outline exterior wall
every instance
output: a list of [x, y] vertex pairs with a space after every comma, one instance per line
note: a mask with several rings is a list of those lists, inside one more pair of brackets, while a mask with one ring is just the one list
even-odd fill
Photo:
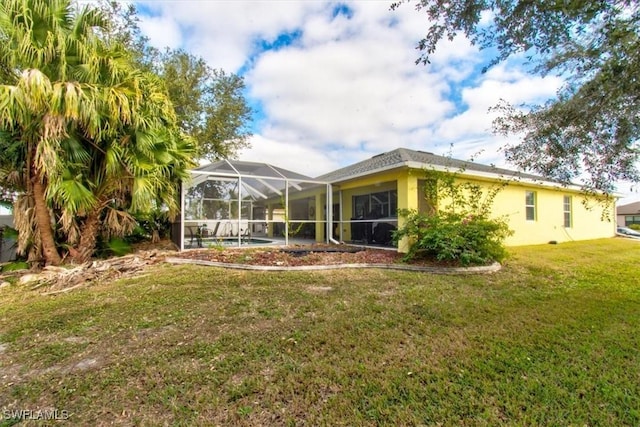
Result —
[[[561, 188], [557, 189], [519, 183], [510, 183], [499, 192], [494, 200], [492, 211], [494, 217], [505, 216], [514, 234], [504, 242], [508, 246], [546, 244], [552, 241], [561, 242], [613, 237], [615, 233], [615, 209], [613, 205], [607, 209], [592, 200], [586, 200], [578, 191]], [[348, 221], [353, 215], [352, 196], [385, 190], [397, 185], [398, 199], [398, 208], [418, 208], [421, 189], [418, 188], [418, 180], [423, 178], [423, 171], [403, 169], [369, 176], [336, 185], [334, 189], [342, 190], [342, 213], [344, 221]], [[525, 191], [534, 191], [536, 195], [536, 219], [532, 221], [526, 220]], [[571, 227], [564, 228], [564, 195], [571, 196]], [[470, 180], [488, 188], [496, 184], [494, 180], [470, 178]], [[343, 239], [347, 241], [351, 240], [349, 223], [343, 223]], [[400, 241], [398, 250], [406, 253], [408, 242]], [[402, 226], [403, 219], [399, 216], [397, 225]], [[602, 218], [608, 216], [609, 220]]]
[[326, 203], [326, 192], [316, 194], [312, 204], [313, 209], [310, 209], [309, 214], [309, 220], [316, 220], [314, 233], [316, 242], [324, 242], [325, 228], [326, 214], [324, 210], [324, 207]]
[[[558, 189], [510, 184], [499, 193], [496, 197], [491, 215], [498, 216], [504, 215], [508, 218], [509, 226], [515, 233], [504, 242], [508, 246], [513, 246], [539, 244], [544, 244], [551, 241], [562, 242], [577, 240], [585, 240], [611, 237], [615, 235], [615, 213], [613, 205], [608, 208], [608, 220], [603, 218], [603, 214], [607, 209], [593, 200], [587, 200], [578, 192], [565, 189]], [[536, 219], [532, 221], [526, 220], [525, 197], [525, 191], [536, 191]], [[570, 228], [564, 228], [564, 209], [563, 204], [565, 195], [571, 196], [572, 214], [572, 223]]]
[[13, 216], [8, 214], [6, 215], [0, 215], [0, 227], [5, 226], [14, 227]]
[[[418, 180], [416, 174], [402, 173], [398, 179], [398, 209], [418, 209]], [[408, 253], [411, 244], [409, 239], [406, 237], [399, 241], [398, 242], [398, 251], [404, 253]], [[398, 228], [403, 227], [406, 221], [402, 216], [399, 216], [398, 221]]]

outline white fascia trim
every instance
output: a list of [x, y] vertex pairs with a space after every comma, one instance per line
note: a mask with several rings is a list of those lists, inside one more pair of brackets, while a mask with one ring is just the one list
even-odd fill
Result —
[[[510, 183], [527, 185], [546, 188], [563, 189], [580, 193], [584, 192], [581, 186], [574, 184], [566, 185], [542, 179], [522, 178], [496, 173], [471, 170], [466, 170], [460, 174], [462, 176], [484, 178], [488, 179], [508, 181]], [[405, 167], [412, 169], [431, 169], [436, 171], [452, 173], [459, 171], [459, 168], [455, 168], [441, 165], [436, 165], [412, 161], [407, 161], [395, 164], [356, 174], [343, 179], [332, 181], [331, 184], [339, 186], [340, 182], [345, 182], [356, 179], [375, 174]], [[625, 196], [619, 193], [612, 193], [612, 197], [620, 198]], [[514, 175], [519, 172], [513, 171]]]
[[[460, 176], [474, 177], [505, 181], [516, 184], [525, 184], [533, 186], [572, 190], [578, 192], [582, 192], [582, 187], [574, 184], [567, 185], [542, 179], [535, 179], [497, 173], [479, 171], [466, 169], [464, 172], [460, 173]], [[430, 168], [434, 170], [443, 172], [456, 173], [460, 169], [439, 165], [432, 165], [416, 162], [408, 162], [408, 167], [416, 169], [421, 169]], [[514, 175], [519, 172], [513, 171]]]

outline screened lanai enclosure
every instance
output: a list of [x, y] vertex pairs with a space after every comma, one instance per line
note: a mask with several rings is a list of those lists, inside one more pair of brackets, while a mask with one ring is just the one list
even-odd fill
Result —
[[182, 192], [180, 226], [181, 237], [180, 244], [181, 249], [204, 247], [281, 244], [287, 245], [294, 242], [327, 242], [333, 237], [329, 230], [332, 219], [332, 210], [327, 211], [326, 206], [333, 206], [331, 186], [325, 182], [321, 182], [300, 174], [266, 164], [242, 161], [221, 160], [192, 170], [192, 181], [183, 183]]

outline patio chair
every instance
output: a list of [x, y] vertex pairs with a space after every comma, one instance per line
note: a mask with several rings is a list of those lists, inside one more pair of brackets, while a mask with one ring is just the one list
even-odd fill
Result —
[[190, 239], [190, 248], [194, 248], [194, 240], [198, 248], [202, 248], [202, 235], [201, 230], [199, 226], [186, 226], [185, 229], [189, 233]]

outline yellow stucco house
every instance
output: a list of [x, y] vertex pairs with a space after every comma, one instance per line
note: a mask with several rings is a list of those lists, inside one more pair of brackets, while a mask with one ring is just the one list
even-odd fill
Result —
[[[235, 245], [288, 244], [311, 240], [321, 242], [328, 241], [387, 247], [394, 247], [391, 237], [392, 231], [402, 224], [403, 218], [397, 216], [398, 209], [410, 208], [426, 211], [429, 203], [424, 196], [425, 169], [455, 173], [461, 178], [489, 187], [499, 182], [507, 182], [494, 200], [492, 215], [505, 217], [514, 233], [505, 243], [509, 246], [571, 241], [611, 237], [615, 235], [614, 203], [604, 205], [592, 199], [585, 198], [577, 186], [565, 186], [536, 176], [436, 155], [427, 152], [398, 148], [315, 178], [262, 163], [223, 160], [192, 171], [193, 180], [183, 185], [179, 245], [183, 248], [225, 244]], [[406, 251], [406, 242], [400, 242], [397, 250]]]

